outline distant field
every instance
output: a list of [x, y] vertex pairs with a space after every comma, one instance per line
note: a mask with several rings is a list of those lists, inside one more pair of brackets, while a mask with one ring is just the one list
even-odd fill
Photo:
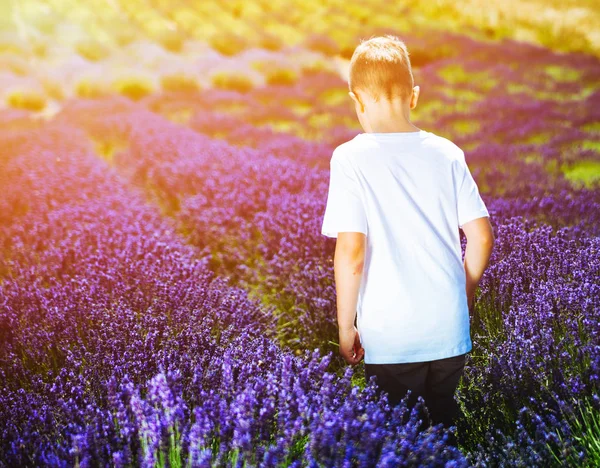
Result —
[[465, 0], [457, 2], [452, 0], [387, 2], [379, 0], [362, 2], [332, 1], [306, 2], [298, 0], [204, 2], [191, 3], [131, 0], [114, 0], [108, 3], [97, 0], [79, 2], [59, 1], [21, 0], [3, 3], [1, 7], [0, 23], [4, 28], [17, 31], [21, 37], [37, 37], [37, 31], [50, 32], [58, 22], [65, 20], [82, 25], [90, 36], [101, 41], [122, 41], [134, 37], [166, 41], [174, 44], [182, 37], [206, 40], [225, 31], [232, 36], [241, 36], [250, 43], [266, 39], [263, 33], [269, 35], [268, 40], [281, 41], [285, 44], [297, 44], [307, 35], [314, 33], [325, 34], [333, 40], [331, 46], [347, 52], [354, 44], [357, 36], [368, 36], [377, 29], [386, 28], [410, 32], [429, 29], [467, 33], [481, 39], [498, 39], [506, 37], [542, 45], [559, 51], [581, 51], [600, 55], [600, 3], [594, 0], [543, 0], [511, 1]]
[[[594, 2], [450, 2], [244, 1], [202, 2], [125, 0], [43, 1], [0, 2], [0, 466], [378, 467], [382, 466], [529, 467], [600, 466], [600, 124], [599, 6]], [[404, 420], [402, 405], [391, 409], [365, 379], [363, 363], [352, 369], [339, 357], [333, 260], [336, 242], [321, 235], [332, 150], [361, 131], [345, 80], [348, 61], [360, 38], [393, 33], [406, 41], [421, 94], [411, 122], [460, 145], [487, 207], [496, 240], [492, 257], [479, 286], [470, 322], [473, 345], [456, 395], [463, 414], [457, 424], [459, 447], [450, 446], [441, 427], [418, 431], [417, 413]]]

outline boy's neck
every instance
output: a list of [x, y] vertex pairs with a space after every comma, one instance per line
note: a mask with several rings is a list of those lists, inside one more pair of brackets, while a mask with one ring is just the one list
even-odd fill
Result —
[[366, 133], [400, 133], [421, 131], [410, 120], [410, 110], [407, 104], [403, 103], [399, 106], [388, 105], [372, 110], [369, 115], [365, 115], [363, 119], [363, 127]]
[[364, 130], [367, 133], [396, 133], [417, 132], [422, 130], [409, 122], [401, 124], [396, 124], [394, 125], [392, 121], [390, 124], [384, 124], [376, 126], [371, 125], [370, 128]]
[[357, 108], [357, 113], [362, 126], [366, 133], [398, 133], [417, 132], [421, 130], [411, 122], [411, 112], [410, 101], [397, 97], [391, 100], [383, 99], [377, 101], [369, 100], [361, 113]]

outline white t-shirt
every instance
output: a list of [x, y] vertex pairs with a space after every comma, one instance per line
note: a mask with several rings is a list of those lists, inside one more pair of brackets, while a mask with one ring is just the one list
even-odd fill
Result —
[[469, 221], [489, 214], [466, 162], [463, 150], [446, 138], [422, 130], [414, 132], [379, 133], [362, 133], [337, 147], [331, 156], [329, 189], [321, 234], [336, 238], [338, 232], [363, 232], [367, 240], [364, 268], [357, 305], [357, 327], [365, 352], [364, 363], [399, 363], [428, 361], [451, 357], [468, 352], [472, 347], [466, 290], [466, 277], [461, 252], [459, 228]]

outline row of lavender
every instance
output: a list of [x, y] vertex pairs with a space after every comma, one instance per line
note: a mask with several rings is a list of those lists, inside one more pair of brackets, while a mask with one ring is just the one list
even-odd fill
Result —
[[[578, 434], [568, 435], [573, 413], [579, 403], [589, 401], [597, 409], [598, 377], [600, 370], [599, 335], [592, 325], [600, 320], [598, 286], [600, 271], [599, 241], [596, 236], [599, 192], [574, 190], [564, 181], [549, 174], [539, 181], [540, 200], [550, 202], [555, 221], [564, 227], [534, 223], [536, 216], [547, 217], [543, 208], [515, 196], [513, 200], [485, 197], [493, 219], [497, 242], [490, 267], [482, 281], [478, 307], [472, 321], [474, 348], [468, 361], [464, 390], [459, 395], [468, 418], [460, 424], [465, 444], [480, 461], [546, 463], [553, 459], [548, 443], [568, 446]], [[136, 107], [104, 103], [78, 103], [64, 111], [61, 118], [82, 124], [93, 138], [127, 142], [128, 148], [112, 156], [112, 164], [133, 183], [140, 186], [173, 217], [190, 242], [212, 258], [212, 266], [248, 288], [254, 288], [282, 313], [278, 325], [280, 339], [298, 349], [325, 346], [336, 334], [332, 265], [333, 243], [319, 235], [328, 177], [328, 172], [248, 148], [237, 148], [179, 127]], [[515, 187], [533, 186], [526, 171], [515, 180]], [[560, 196], [547, 193], [548, 187], [560, 186], [563, 192]], [[515, 214], [527, 214], [531, 221]], [[559, 433], [567, 439], [558, 442]]]
[[[505, 43], [483, 43], [462, 35], [447, 32], [425, 39], [406, 34], [407, 43], [416, 48], [414, 73], [415, 81], [421, 88], [419, 104], [412, 112], [421, 126], [431, 126], [466, 148], [479, 143], [480, 148], [470, 153], [471, 162], [477, 162], [479, 153], [485, 157], [490, 145], [497, 151], [498, 164], [492, 166], [495, 172], [506, 173], [505, 163], [535, 151], [546, 160], [550, 158], [572, 163], [569, 156], [598, 160], [598, 152], [578, 151], [576, 155], [570, 154], [569, 145], [588, 141], [598, 143], [597, 126], [600, 94], [597, 77], [600, 72], [600, 61], [595, 57], [582, 54], [560, 54], [542, 47], [509, 41]], [[247, 92], [213, 90], [197, 93], [182, 91], [151, 94], [139, 102], [148, 109], [179, 121], [186, 121], [190, 127], [204, 134], [224, 138], [237, 145], [257, 147], [275, 154], [285, 154], [324, 168], [331, 147], [352, 137], [359, 129], [353, 106], [347, 94], [347, 83], [334, 70], [306, 71], [294, 84], [259, 86]], [[423, 48], [439, 51], [438, 44], [444, 44], [445, 57], [420, 62], [420, 53]], [[290, 133], [314, 139], [311, 146], [295, 137], [271, 130], [269, 124], [287, 124]], [[484, 181], [498, 185], [498, 173], [492, 173]], [[510, 155], [503, 145], [510, 142]]]
[[3, 146], [0, 153], [0, 181], [3, 188], [0, 205], [0, 466], [148, 466], [163, 465], [222, 466], [296, 466], [345, 466], [351, 459], [356, 466], [466, 466], [466, 460], [456, 448], [446, 446], [444, 432], [439, 428], [419, 433], [417, 417], [376, 398], [372, 385], [363, 390], [351, 385], [352, 371], [349, 367], [341, 378], [329, 370], [331, 357], [316, 350], [299, 356], [279, 347], [270, 337], [275, 328], [271, 311], [250, 300], [245, 292], [210, 272], [195, 250], [181, 242], [172, 223], [147, 204], [135, 189], [125, 187], [114, 171], [94, 156], [84, 135], [74, 127], [52, 124], [40, 127], [2, 132]]
[[[179, 127], [125, 102], [105, 103], [74, 103], [60, 115], [84, 125], [96, 139], [126, 142], [127, 149], [114, 157], [113, 163], [156, 198], [167, 214], [174, 214], [192, 243], [212, 255], [212, 266], [233, 277], [248, 289], [261, 284], [263, 294], [285, 290], [302, 300], [306, 319], [302, 329], [306, 334], [300, 337], [303, 344], [313, 335], [317, 347], [332, 331], [323, 322], [326, 317], [331, 318], [331, 290], [312, 289], [303, 294], [307, 284], [312, 288], [331, 285], [324, 277], [313, 278], [316, 272], [328, 273], [332, 243], [325, 241], [319, 232], [328, 180], [327, 171], [315, 171], [288, 158], [274, 158], [270, 154], [245, 148], [235, 148]], [[487, 200], [495, 221], [501, 223], [515, 215], [551, 222], [557, 227], [571, 225], [568, 236], [575, 238], [598, 234], [600, 190], [575, 189], [563, 178], [547, 172], [538, 166], [520, 161], [514, 156], [518, 149], [505, 144], [503, 153], [499, 147], [489, 147], [487, 155], [491, 165], [511, 164], [518, 169], [517, 176], [506, 180], [503, 196]], [[325, 325], [325, 336], [314, 335], [314, 324]], [[302, 154], [313, 149], [310, 143], [304, 148], [295, 140], [298, 152]], [[291, 323], [290, 340], [297, 334], [298, 323]], [[299, 314], [297, 309], [289, 313], [291, 319]], [[478, 152], [478, 159], [486, 156]]]

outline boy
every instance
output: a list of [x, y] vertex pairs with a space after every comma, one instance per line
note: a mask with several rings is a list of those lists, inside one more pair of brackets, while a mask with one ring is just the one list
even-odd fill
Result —
[[[494, 240], [488, 212], [460, 148], [449, 140], [418, 128], [410, 122], [410, 110], [416, 107], [420, 89], [415, 85], [405, 43], [392, 34], [361, 41], [351, 58], [348, 83], [358, 118], [364, 132], [335, 148], [330, 163], [330, 183], [321, 234], [337, 238], [334, 261], [340, 353], [348, 364], [356, 365], [364, 357], [366, 377], [376, 376], [378, 391], [387, 391], [390, 404], [397, 404], [411, 389], [408, 404], [411, 409], [420, 394], [425, 401], [431, 424], [455, 425], [460, 410], [453, 396], [464, 369], [466, 354], [472, 349], [469, 320], [476, 289], [491, 256]], [[459, 227], [465, 233], [467, 244], [464, 261], [461, 257]]]

